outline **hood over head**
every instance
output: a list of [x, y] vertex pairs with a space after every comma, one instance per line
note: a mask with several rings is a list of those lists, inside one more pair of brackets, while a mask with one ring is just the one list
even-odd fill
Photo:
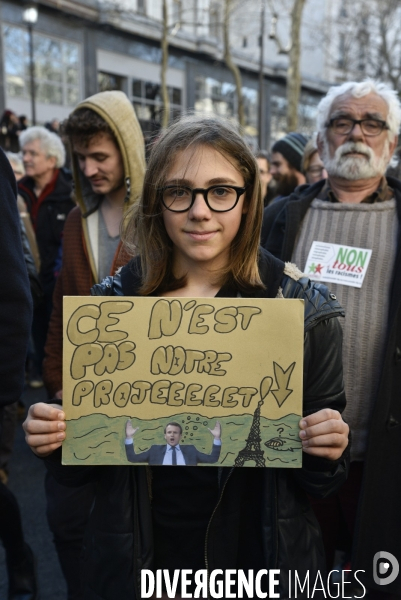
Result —
[[[143, 135], [139, 123], [132, 105], [125, 94], [120, 91], [106, 91], [93, 95], [77, 105], [74, 112], [82, 108], [90, 109], [99, 115], [109, 126], [114, 134], [121, 153], [123, 163], [126, 192], [124, 212], [132, 205], [138, 201], [141, 195], [145, 170], [145, 155]], [[94, 282], [99, 281], [99, 236], [98, 232], [99, 216], [99, 208], [103, 197], [93, 192], [89, 181], [80, 170], [76, 156], [72, 153], [72, 161], [75, 189], [75, 196], [82, 213], [82, 227], [86, 250]], [[116, 257], [120, 255], [121, 245], [120, 241], [111, 269], [113, 273]]]
[[[133, 107], [126, 95], [120, 91], [104, 91], [96, 94], [86, 99], [77, 105], [73, 112], [85, 107], [97, 113], [109, 126], [115, 135], [122, 157], [124, 168], [124, 176], [127, 193], [125, 201], [125, 209], [137, 202], [141, 194], [145, 169], [145, 156], [143, 135]], [[90, 183], [80, 170], [76, 157], [72, 154], [73, 169], [76, 200], [81, 209], [84, 218], [90, 213], [97, 209], [99, 205], [99, 196], [93, 193]]]

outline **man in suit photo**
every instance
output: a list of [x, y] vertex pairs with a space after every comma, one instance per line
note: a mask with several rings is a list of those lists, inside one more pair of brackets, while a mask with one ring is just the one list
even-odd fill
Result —
[[150, 465], [195, 466], [199, 463], [205, 463], [214, 464], [219, 460], [221, 448], [221, 425], [217, 420], [214, 429], [208, 429], [213, 437], [212, 453], [208, 454], [203, 453], [197, 450], [194, 445], [184, 445], [180, 446], [180, 442], [182, 435], [182, 429], [181, 425], [175, 422], [171, 422], [166, 425], [164, 429], [164, 437], [167, 444], [159, 445], [154, 444], [146, 451], [139, 453], [135, 453], [133, 439], [139, 427], [133, 428], [130, 418], [126, 424], [125, 433], [126, 435], [125, 446], [127, 458], [130, 462], [139, 463], [147, 463]]

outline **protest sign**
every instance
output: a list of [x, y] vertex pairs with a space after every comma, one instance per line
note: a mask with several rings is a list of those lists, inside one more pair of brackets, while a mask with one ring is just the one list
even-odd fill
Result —
[[183, 459], [176, 464], [195, 464], [231, 466], [301, 467], [301, 451], [298, 424], [302, 414], [304, 308], [302, 300], [227, 298], [64, 297], [63, 406], [67, 421], [67, 435], [63, 447], [63, 464], [127, 464], [131, 462], [162, 464], [167, 450], [165, 427], [174, 422]]
[[314, 241], [311, 247], [304, 270], [312, 280], [339, 284], [354, 287], [361, 288], [369, 266], [372, 250], [323, 242]]

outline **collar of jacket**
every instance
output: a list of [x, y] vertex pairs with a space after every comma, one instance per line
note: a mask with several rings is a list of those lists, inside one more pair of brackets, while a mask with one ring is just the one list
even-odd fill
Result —
[[[113, 277], [108, 277], [101, 283], [94, 286], [91, 291], [91, 295], [114, 295], [135, 296], [139, 295], [142, 274], [140, 257], [136, 256]], [[261, 247], [259, 249], [259, 269], [262, 280], [266, 287], [264, 290], [258, 290], [253, 294], [247, 297], [262, 298], [275, 298], [281, 285], [285, 266], [283, 262]], [[237, 290], [231, 289], [227, 286], [222, 288], [217, 295], [219, 297], [237, 297]]]
[[[278, 212], [275, 223], [275, 229], [283, 231], [282, 244], [281, 248], [274, 249], [269, 247], [270, 251], [279, 256], [283, 261], [290, 261], [293, 253], [296, 238], [300, 224], [304, 217], [312, 201], [319, 195], [325, 184], [325, 180], [322, 180], [312, 185], [303, 185], [299, 187], [288, 197], [279, 201]], [[387, 184], [393, 190], [396, 201], [398, 218], [401, 224], [401, 181], [391, 177], [387, 177]], [[397, 261], [401, 260], [401, 228], [399, 228]]]
[[[47, 189], [52, 182], [46, 185], [42, 193], [46, 190], [46, 195], [44, 200], [58, 201], [59, 200], [65, 201], [67, 199], [71, 199], [71, 187], [72, 177], [70, 172], [63, 168], [55, 170], [52, 180], [54, 184], [51, 189]], [[22, 196], [25, 201], [28, 201], [28, 209], [30, 208], [32, 203], [38, 200], [34, 192], [35, 182], [33, 178], [29, 176], [24, 176], [17, 184], [18, 193]]]

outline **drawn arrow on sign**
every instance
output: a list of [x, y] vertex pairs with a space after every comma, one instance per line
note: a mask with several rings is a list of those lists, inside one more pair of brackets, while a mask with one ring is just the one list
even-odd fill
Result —
[[273, 362], [275, 378], [277, 386], [277, 389], [271, 390], [280, 408], [282, 405], [292, 392], [293, 390], [289, 388], [290, 379], [296, 363], [293, 363], [284, 371], [282, 367], [277, 363]]

